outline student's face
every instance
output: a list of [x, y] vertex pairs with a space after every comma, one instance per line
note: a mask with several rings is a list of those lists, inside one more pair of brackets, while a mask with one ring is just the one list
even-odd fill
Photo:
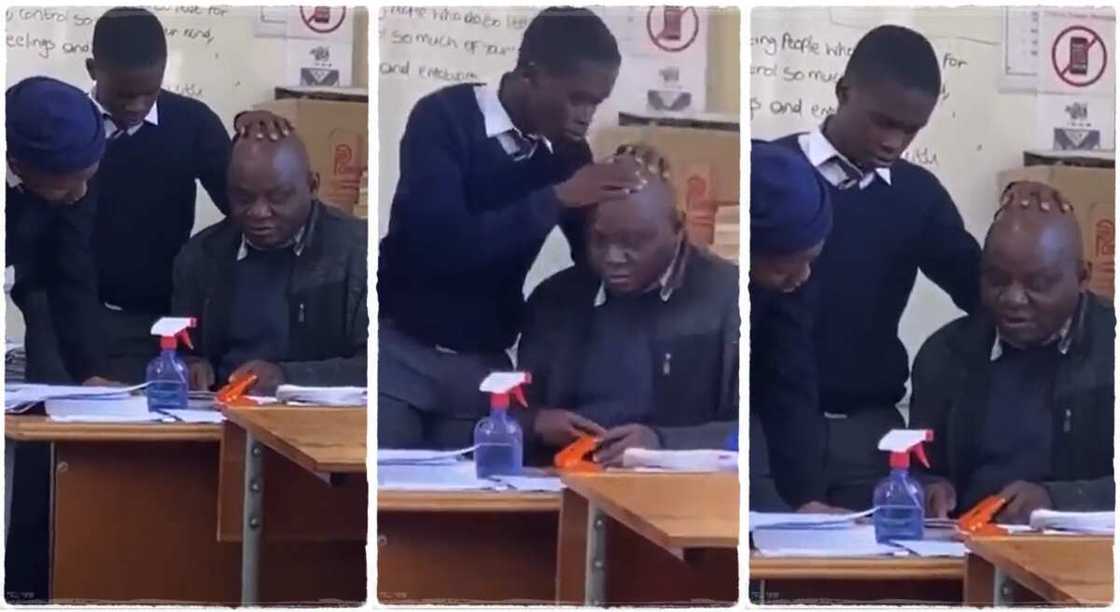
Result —
[[626, 198], [600, 203], [592, 211], [588, 228], [588, 250], [590, 263], [611, 294], [630, 294], [643, 291], [653, 285], [666, 270], [672, 260], [681, 235], [680, 225], [671, 215], [671, 201], [654, 202], [649, 199], [668, 197], [668, 189], [647, 188]]
[[545, 70], [530, 67], [528, 72], [529, 92], [528, 106], [530, 119], [534, 130], [552, 141], [578, 141], [584, 139], [597, 108], [611, 93], [618, 74], [618, 66], [606, 65], [585, 60], [574, 73], [567, 75], [552, 74]]
[[927, 123], [936, 103], [937, 98], [913, 88], [908, 88], [890, 80], [873, 80], [867, 83], [850, 83], [844, 78], [837, 84], [838, 108], [831, 121], [836, 122], [835, 133], [839, 138], [838, 148], [856, 164], [865, 170], [889, 167], [898, 160], [917, 134]]
[[752, 255], [750, 265], [750, 277], [751, 281], [770, 290], [788, 293], [795, 291], [811, 277], [811, 265], [821, 253], [823, 246], [823, 242], [813, 247], [794, 254], [775, 256], [760, 256]]
[[231, 216], [241, 229], [246, 238], [255, 246], [264, 249], [280, 247], [290, 242], [306, 221], [310, 211], [312, 195], [317, 187], [317, 179], [308, 169], [305, 160], [277, 143], [263, 142], [251, 142], [242, 140], [236, 144], [230, 167], [228, 188]]
[[984, 305], [993, 315], [1002, 337], [1015, 346], [1028, 347], [1039, 345], [1057, 333], [1074, 312], [1081, 292], [1086, 286], [1088, 275], [1079, 255], [1055, 243], [1061, 239], [1057, 232], [1044, 233], [1036, 240], [1024, 240], [1014, 233], [993, 231], [985, 245], [981, 274], [981, 295]]
[[128, 69], [100, 64], [91, 59], [86, 62], [90, 75], [96, 81], [96, 97], [118, 126], [126, 129], [140, 124], [150, 111], [158, 96], [162, 83], [165, 65]]
[[97, 163], [85, 169], [75, 172], [61, 175], [46, 173], [33, 169], [13, 159], [10, 164], [14, 173], [22, 180], [22, 188], [51, 204], [60, 205], [70, 205], [81, 199], [87, 192], [88, 181], [96, 174], [98, 167]]

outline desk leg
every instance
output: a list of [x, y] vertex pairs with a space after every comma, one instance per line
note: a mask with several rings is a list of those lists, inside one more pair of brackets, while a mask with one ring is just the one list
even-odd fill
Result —
[[585, 604], [598, 607], [604, 605], [606, 593], [606, 515], [594, 504], [589, 504], [589, 513], [587, 525], [587, 545], [585, 579]]
[[993, 577], [993, 593], [994, 605], [997, 607], [1008, 607], [1014, 604], [1014, 602], [1012, 582], [1004, 571], [999, 566], [994, 566]]
[[246, 433], [244, 488], [243, 499], [243, 517], [241, 571], [241, 604], [246, 605], [256, 605], [259, 601], [259, 568], [263, 519], [263, 449], [250, 433]]

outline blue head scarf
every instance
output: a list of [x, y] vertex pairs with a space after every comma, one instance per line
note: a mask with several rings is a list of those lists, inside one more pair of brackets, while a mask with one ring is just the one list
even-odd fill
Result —
[[100, 160], [105, 148], [104, 124], [101, 115], [87, 94], [75, 87], [49, 77], [31, 77], [14, 84], [6, 91], [6, 130], [7, 152], [9, 156], [34, 169], [51, 174], [65, 174], [89, 168]]
[[832, 214], [827, 184], [802, 154], [788, 147], [760, 140], [752, 140], [751, 147], [750, 215], [751, 229], [751, 253], [765, 255], [786, 255], [804, 251], [824, 241], [832, 227]]

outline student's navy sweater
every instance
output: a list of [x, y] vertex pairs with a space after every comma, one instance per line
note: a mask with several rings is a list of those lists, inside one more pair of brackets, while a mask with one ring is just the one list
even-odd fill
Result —
[[552, 188], [592, 159], [587, 143], [553, 143], [554, 152], [541, 145], [531, 159], [514, 162], [496, 139], [487, 137], [472, 83], [443, 88], [421, 99], [411, 111], [400, 146], [400, 177], [392, 204], [389, 232], [380, 244], [379, 286], [380, 316], [391, 320], [406, 333], [426, 343], [463, 351], [496, 352], [512, 345], [522, 322], [524, 280], [547, 235], [561, 221], [576, 253], [580, 253], [575, 218], [567, 215]]
[[[834, 225], [806, 288], [815, 292], [814, 342], [817, 354], [821, 410], [839, 414], [870, 407], [882, 408], [894, 405], [904, 397], [910, 362], [898, 334], [899, 323], [910, 296], [919, 270], [950, 295], [956, 305], [970, 314], [979, 303], [980, 246], [966, 230], [950, 195], [929, 171], [901, 159], [891, 167], [891, 185], [877, 178], [867, 187], [842, 190], [830, 186]], [[797, 133], [775, 141], [800, 152]]]
[[231, 150], [231, 141], [219, 117], [202, 102], [162, 90], [157, 101], [159, 125], [145, 124], [135, 134], [122, 136], [110, 142], [95, 178], [98, 188], [98, 205], [95, 240], [101, 299], [129, 311], [161, 315], [169, 312], [172, 289], [172, 271], [174, 258], [190, 236], [195, 217], [196, 183], [197, 178], [221, 211], [227, 212], [226, 176]]

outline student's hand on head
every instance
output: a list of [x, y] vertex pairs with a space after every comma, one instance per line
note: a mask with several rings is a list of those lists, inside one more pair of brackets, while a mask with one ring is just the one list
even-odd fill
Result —
[[97, 386], [120, 387], [126, 386], [123, 383], [107, 379], [99, 376], [93, 376], [82, 382], [82, 386]]
[[594, 163], [583, 166], [569, 179], [555, 186], [555, 194], [565, 206], [578, 208], [609, 200], [622, 198], [641, 189], [647, 181], [642, 175], [642, 165], [631, 156], [617, 156], [605, 162]]
[[536, 414], [533, 424], [533, 433], [546, 444], [553, 447], [560, 447], [568, 445], [581, 435], [589, 435], [601, 438], [607, 431], [591, 420], [567, 410], [557, 409], [542, 409]]
[[627, 424], [608, 430], [603, 437], [598, 449], [593, 456], [594, 461], [605, 466], [616, 467], [621, 465], [624, 451], [628, 448], [634, 448], [655, 449], [660, 448], [660, 440], [656, 432], [650, 427], [639, 424]]
[[203, 391], [209, 390], [216, 384], [216, 375], [212, 366], [208, 360], [196, 358], [187, 359], [188, 371], [188, 381], [190, 390]]
[[235, 118], [235, 131], [239, 138], [254, 138], [260, 140], [267, 138], [273, 141], [281, 140], [296, 130], [286, 118], [267, 111], [256, 110], [243, 112]]
[[1059, 212], [1063, 214], [1071, 213], [1073, 209], [1068, 200], [1057, 190], [1050, 186], [1043, 183], [1032, 181], [1018, 181], [1008, 185], [1001, 198], [1000, 207], [1013, 206], [1024, 208], [1035, 208], [1045, 212]]
[[823, 514], [846, 514], [851, 512], [848, 509], [832, 506], [819, 501], [810, 501], [797, 508], [796, 513]]
[[283, 371], [277, 364], [260, 360], [256, 360], [245, 363], [235, 370], [230, 376], [231, 380], [243, 374], [251, 373], [257, 375], [257, 381], [249, 390], [258, 395], [273, 395], [279, 385], [285, 382]]
[[925, 486], [925, 504], [927, 517], [946, 519], [949, 513], [955, 510], [957, 502], [955, 489], [952, 484], [945, 480], [937, 480]]
[[1008, 501], [1003, 509], [996, 517], [996, 522], [1011, 524], [1025, 524], [1029, 522], [1030, 514], [1036, 509], [1052, 509], [1053, 503], [1046, 488], [1039, 484], [1022, 481], [1016, 481], [1006, 486], [998, 495]]

